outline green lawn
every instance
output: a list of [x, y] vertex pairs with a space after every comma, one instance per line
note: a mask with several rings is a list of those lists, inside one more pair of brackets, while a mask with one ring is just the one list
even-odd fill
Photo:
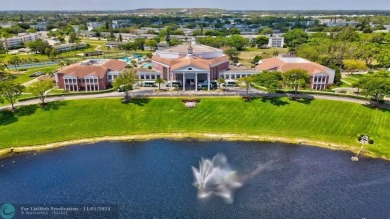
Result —
[[102, 99], [67, 101], [50, 104], [48, 108], [44, 110], [37, 106], [30, 106], [21, 108], [17, 116], [5, 111], [0, 112], [0, 148], [15, 146], [35, 145], [67, 140], [94, 137], [154, 133], [198, 132], [250, 134], [279, 137], [296, 138], [302, 138], [333, 143], [347, 144], [353, 146], [358, 146], [356, 139], [360, 133], [369, 134], [375, 142], [375, 146], [368, 146], [369, 150], [378, 155], [384, 155], [390, 158], [390, 110], [384, 110], [372, 109], [358, 104], [325, 100], [316, 100], [299, 102], [291, 101], [285, 98], [277, 99], [273, 101], [258, 99], [251, 102], [245, 102], [240, 98], [203, 98], [198, 106], [194, 109], [186, 109], [180, 99], [156, 98], [154, 99], [138, 99], [129, 104], [124, 104], [118, 99]]
[[19, 83], [24, 83], [34, 79], [34, 77], [30, 77], [28, 76], [38, 71], [40, 71], [46, 73], [46, 74], [58, 69], [60, 67], [57, 65], [52, 65], [54, 66], [41, 67], [31, 68], [27, 71], [18, 73], [17, 76], [18, 77], [14, 80], [17, 81]]
[[[34, 96], [30, 93], [23, 93], [18, 99], [33, 97]], [[6, 100], [5, 99], [3, 103], [0, 102], [0, 106], [4, 106], [9, 105], [11, 104]], [[0, 127], [2, 123], [0, 121]]]

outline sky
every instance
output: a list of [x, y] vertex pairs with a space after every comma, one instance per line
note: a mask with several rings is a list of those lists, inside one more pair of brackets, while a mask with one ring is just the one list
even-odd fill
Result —
[[128, 10], [142, 8], [217, 8], [229, 10], [390, 10], [390, 0], [0, 0], [0, 10]]

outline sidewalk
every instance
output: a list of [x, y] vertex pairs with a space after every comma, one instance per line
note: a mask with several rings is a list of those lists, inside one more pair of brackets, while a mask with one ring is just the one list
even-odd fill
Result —
[[[246, 96], [246, 90], [241, 88], [232, 88], [227, 91], [222, 92], [220, 91], [177, 91], [157, 92], [152, 89], [148, 89], [134, 90], [130, 92], [131, 98], [138, 97], [180, 97], [203, 96], [215, 97], [222, 96], [230, 97], [239, 96]], [[88, 99], [105, 98], [124, 97], [124, 93], [114, 92], [109, 93], [98, 94], [88, 95], [75, 95], [69, 96], [51, 97], [47, 97], [44, 102], [50, 102], [68, 100]], [[324, 99], [329, 100], [349, 102], [363, 104], [369, 104], [369, 101], [365, 100], [347, 97], [313, 94], [299, 94], [296, 96], [300, 98], [315, 99]], [[262, 97], [266, 96], [271, 97], [283, 97], [292, 96], [292, 94], [285, 94], [281, 93], [267, 94], [267, 92], [251, 88], [249, 91], [249, 96], [254, 97]], [[15, 103], [15, 107], [36, 104], [40, 103], [40, 100], [36, 99]], [[8, 105], [6, 106], [1, 106], [0, 110], [12, 108]]]

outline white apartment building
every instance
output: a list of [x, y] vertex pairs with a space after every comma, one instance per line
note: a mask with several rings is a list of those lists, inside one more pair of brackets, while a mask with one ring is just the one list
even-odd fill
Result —
[[284, 44], [284, 37], [280, 37], [276, 36], [278, 37], [271, 37], [269, 38], [268, 47], [278, 47], [283, 48]]
[[8, 38], [4, 39], [4, 47], [8, 49], [10, 48], [25, 47], [22, 45], [26, 42], [30, 42], [35, 41], [40, 38], [38, 34], [32, 33], [34, 34], [29, 34], [21, 35], [16, 37]]
[[88, 31], [93, 31], [91, 30], [98, 29], [100, 27], [104, 26], [106, 24], [102, 22], [89, 22], [88, 21], [87, 26]]

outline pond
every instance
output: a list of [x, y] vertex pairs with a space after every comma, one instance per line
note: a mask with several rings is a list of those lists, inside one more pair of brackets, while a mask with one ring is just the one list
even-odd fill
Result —
[[[359, 162], [350, 162], [351, 153], [336, 151], [314, 147], [277, 143], [208, 141], [186, 140], [182, 141], [160, 140], [136, 142], [104, 142], [85, 145], [78, 145], [37, 153], [28, 153], [0, 160], [0, 203], [13, 203], [18, 215], [19, 205], [111, 205], [119, 218], [342, 218], [390, 218], [390, 161], [360, 157]], [[198, 168], [201, 158], [212, 158], [217, 154], [223, 154], [227, 159], [227, 163], [240, 179], [246, 178], [241, 187], [234, 189], [232, 204], [218, 196], [212, 196], [202, 199], [198, 199], [198, 189], [193, 185], [194, 181], [192, 166]], [[104, 213], [98, 213], [95, 218], [105, 218]]]

